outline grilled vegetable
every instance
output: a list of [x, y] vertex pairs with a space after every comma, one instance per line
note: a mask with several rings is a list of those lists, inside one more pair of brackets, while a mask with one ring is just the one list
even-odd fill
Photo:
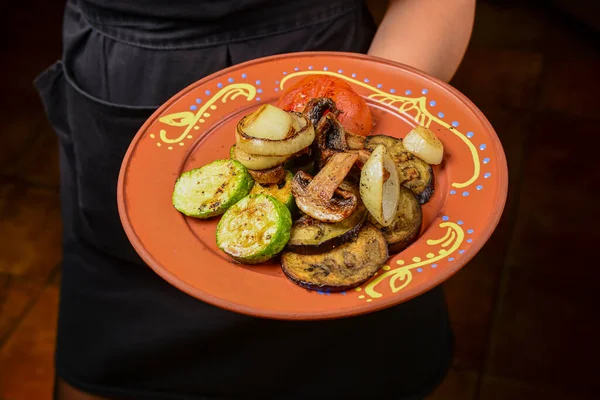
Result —
[[252, 170], [248, 169], [248, 172], [253, 178], [257, 183], [266, 184], [278, 184], [282, 182], [285, 178], [285, 170], [281, 165], [276, 167], [264, 170]]
[[[307, 215], [303, 215], [293, 223], [290, 235], [286, 250], [301, 254], [319, 254], [330, 250], [356, 238], [360, 229], [366, 220], [368, 212], [358, 196], [359, 201], [354, 211], [348, 217], [337, 223], [327, 223], [319, 221]], [[339, 186], [358, 195], [358, 188], [354, 188], [344, 182]]]
[[264, 185], [256, 182], [249, 194], [263, 194], [270, 195], [280, 201], [287, 206], [290, 211], [294, 211], [296, 208], [295, 200], [294, 199], [291, 188], [291, 184], [293, 179], [293, 174], [289, 171], [285, 171], [285, 176], [284, 180], [277, 184]]
[[217, 244], [220, 249], [238, 262], [246, 264], [254, 264], [261, 263], [273, 257], [283, 250], [289, 238], [292, 221], [290, 211], [283, 203], [271, 196], [262, 194], [254, 194], [247, 196], [228, 209], [223, 215], [217, 226], [216, 237]]
[[323, 75], [309, 76], [299, 81], [295, 84], [286, 89], [282, 96], [277, 103], [278, 107], [287, 111], [302, 111], [311, 99], [321, 97], [327, 97], [332, 99], [335, 103], [337, 108], [340, 112], [339, 119], [345, 129], [354, 133], [365, 136], [369, 135], [373, 127], [373, 119], [369, 107], [363, 98], [358, 94], [354, 90], [349, 84], [340, 78]]
[[431, 130], [423, 126], [417, 126], [408, 133], [403, 142], [406, 150], [418, 157], [427, 163], [435, 165], [440, 164], [442, 160], [444, 151], [442, 143], [440, 141]]
[[398, 206], [393, 220], [389, 226], [385, 227], [377, 223], [373, 217], [369, 215], [368, 220], [381, 230], [388, 244], [390, 254], [399, 253], [415, 241], [420, 233], [422, 222], [422, 210], [420, 205], [414, 194], [408, 189], [400, 186]]
[[242, 164], [234, 160], [227, 159], [214, 161], [202, 167], [185, 172], [178, 178], [175, 184], [172, 199], [173, 206], [182, 213], [188, 216], [203, 219], [223, 214], [227, 209], [248, 194], [255, 182]]
[[302, 111], [302, 113], [308, 117], [314, 127], [316, 127], [320, 119], [328, 112], [334, 115], [339, 115], [339, 111], [336, 106], [332, 99], [325, 97], [317, 97], [319, 98], [314, 98], [309, 101], [308, 102]]
[[282, 156], [294, 154], [304, 149], [312, 144], [315, 136], [314, 128], [307, 117], [300, 113], [289, 113], [298, 122], [298, 129], [291, 129], [286, 136], [279, 139], [273, 139], [262, 137], [256, 137], [251, 135], [245, 130], [246, 120], [249, 116], [246, 116], [241, 119], [236, 128], [236, 145], [246, 153], [265, 156]]
[[369, 223], [365, 223], [361, 229], [356, 239], [348, 242], [328, 252], [314, 255], [303, 255], [286, 251], [282, 253], [282, 270], [291, 281], [306, 289], [336, 292], [349, 290], [365, 282], [379, 270], [388, 259], [388, 247], [381, 231]]
[[331, 114], [326, 114], [319, 122], [316, 127], [316, 138], [315, 142], [316, 146], [316, 159], [318, 167], [322, 168], [333, 154], [348, 150], [349, 148], [346, 142], [346, 137], [344, 129], [335, 116]]
[[348, 131], [345, 131], [346, 140], [347, 146], [348, 144], [349, 149], [355, 150], [359, 150], [364, 149], [364, 148], [366, 137], [352, 133]]
[[[395, 215], [398, 202], [400, 184], [397, 171], [394, 162], [385, 146], [380, 144], [374, 149], [369, 158], [362, 168], [360, 182], [360, 195], [365, 205], [369, 212], [378, 223], [383, 226], [389, 226]], [[389, 174], [389, 178], [385, 180], [386, 170]]]
[[250, 137], [273, 140], [281, 140], [294, 134], [299, 128], [298, 120], [294, 116], [294, 115], [269, 104], [264, 104], [255, 111], [243, 118], [237, 127]]
[[230, 158], [238, 161], [244, 165], [247, 168], [251, 170], [262, 170], [272, 168], [281, 165], [287, 161], [291, 156], [264, 156], [254, 155], [247, 153], [240, 149], [235, 145], [230, 148]]
[[401, 139], [399, 139], [384, 135], [375, 135], [367, 138], [365, 142], [365, 150], [373, 151], [377, 145], [382, 144], [387, 147], [396, 165], [400, 181], [403, 186], [409, 188], [417, 197], [420, 204], [424, 204], [429, 201], [434, 192], [434, 177], [432, 167], [420, 159], [416, 157], [405, 149]]
[[320, 221], [327, 222], [338, 222], [349, 216], [356, 209], [357, 196], [353, 193], [339, 187], [357, 158], [357, 154], [345, 153], [338, 153], [331, 157], [328, 163], [314, 178], [303, 172], [299, 172], [295, 175], [292, 185], [292, 191], [299, 209], [303, 212]]

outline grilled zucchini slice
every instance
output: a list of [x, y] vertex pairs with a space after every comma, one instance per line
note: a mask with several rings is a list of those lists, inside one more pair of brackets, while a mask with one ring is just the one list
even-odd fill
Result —
[[306, 289], [333, 292], [347, 291], [367, 281], [384, 265], [388, 258], [388, 247], [382, 232], [370, 223], [365, 223], [361, 229], [356, 239], [348, 242], [328, 252], [314, 255], [303, 255], [292, 252], [282, 252], [282, 270], [289, 279], [296, 284]]
[[292, 195], [291, 185], [294, 175], [289, 171], [285, 171], [285, 180], [277, 184], [255, 184], [249, 194], [265, 194], [273, 196], [287, 206], [290, 211], [296, 211], [296, 206], [293, 194]]
[[172, 197], [173, 206], [180, 212], [190, 217], [204, 219], [223, 214], [226, 210], [249, 193], [254, 184], [254, 180], [242, 164], [234, 160], [227, 159], [225, 160], [217, 160], [198, 168], [183, 173], [176, 181]]
[[373, 152], [377, 145], [382, 144], [387, 147], [396, 164], [398, 173], [403, 186], [411, 190], [417, 198], [420, 204], [425, 204], [430, 200], [434, 192], [434, 175], [431, 166], [406, 150], [401, 139], [396, 138], [384, 135], [374, 135], [367, 138], [365, 142], [365, 149]]
[[421, 230], [422, 220], [422, 211], [421, 206], [413, 192], [404, 187], [400, 187], [400, 192], [398, 204], [395, 216], [390, 226], [384, 227], [377, 223], [370, 214], [368, 220], [381, 230], [388, 244], [390, 254], [398, 253], [402, 251], [417, 239]]
[[283, 250], [289, 239], [292, 221], [289, 209], [281, 202], [272, 196], [261, 194], [252, 194], [245, 197], [227, 210], [223, 215], [217, 226], [216, 235], [216, 240], [218, 247], [236, 261], [245, 264], [255, 264], [264, 262], [275, 256]]

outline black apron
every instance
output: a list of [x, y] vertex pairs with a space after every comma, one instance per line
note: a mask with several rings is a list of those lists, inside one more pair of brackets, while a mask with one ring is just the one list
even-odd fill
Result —
[[141, 261], [129, 243], [120, 224], [116, 201], [116, 183], [121, 161], [130, 142], [140, 126], [160, 104], [191, 83], [225, 67], [262, 56], [306, 50], [335, 50], [365, 53], [376, 29], [364, 4], [354, 1], [330, 1], [308, 7], [295, 1], [297, 12], [268, 18], [268, 23], [219, 29], [209, 34], [193, 23], [132, 17], [69, 0], [65, 12], [63, 58], [39, 76], [35, 82], [60, 143], [61, 191], [64, 249], [56, 358], [56, 369], [60, 377], [75, 387], [94, 394], [130, 399], [303, 399], [322, 398], [411, 399], [423, 398], [442, 381], [451, 363], [453, 342], [443, 291], [440, 286], [404, 304], [364, 316], [321, 322], [287, 322], [254, 318], [219, 309], [188, 296], [166, 283]]

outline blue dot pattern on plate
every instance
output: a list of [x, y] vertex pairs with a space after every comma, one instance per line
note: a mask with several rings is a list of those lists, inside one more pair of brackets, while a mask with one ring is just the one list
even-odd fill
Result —
[[450, 190], [450, 194], [452, 195], [456, 194], [456, 190]]
[[473, 241], [473, 239], [467, 239], [467, 243], [472, 243]]
[[279, 88], [278, 88], [273, 89], [277, 92], [278, 90], [279, 92]]
[[457, 221], [458, 225], [462, 225], [465, 223], [461, 220]]
[[483, 159], [483, 163], [486, 164], [490, 162], [490, 158], [487, 158], [487, 157]]
[[311, 66], [308, 67], [309, 70], [312, 70], [313, 68], [312, 64]]
[[466, 135], [468, 138], [472, 138], [474, 135], [474, 133], [472, 132], [467, 132]]
[[428, 93], [428, 89], [423, 89], [422, 92], [422, 94], [426, 95]]
[[243, 77], [241, 78], [245, 78], [243, 79], [247, 78], [247, 74], [245, 73], [244, 72], [241, 76]]
[[423, 269], [421, 268], [417, 268], [417, 272], [420, 272], [418, 273], [423, 272]]
[[357, 74], [356, 73], [352, 73], [351, 75], [353, 78], [357, 76]]
[[382, 84], [377, 84], [377, 88], [382, 88]]
[[485, 179], [489, 178], [491, 175], [491, 173], [487, 172], [489, 173], [485, 173], [484, 176]]
[[234, 79], [230, 77], [229, 79], [228, 77], [228, 82], [230, 83], [234, 82]]
[[457, 127], [459, 126], [459, 122], [457, 121], [453, 121], [452, 124], [453, 127]]
[[437, 101], [431, 100], [429, 104], [433, 107], [436, 106], [437, 103], [435, 102]]
[[337, 73], [342, 74], [343, 72], [343, 70], [341, 69], [337, 71], [339, 72]]
[[218, 88], [222, 88], [223, 86], [223, 84], [219, 82], [217, 85]]
[[477, 190], [479, 191], [483, 189], [483, 186], [481, 185], [477, 185], [476, 187], [476, 191]]
[[435, 268], [439, 265], [435, 263], [430, 266], [433, 268]]
[[280, 82], [279, 80], [278, 80], [274, 83], [278, 85]]
[[462, 250], [462, 249], [457, 252], [460, 254], [464, 254], [465, 252], [465, 250]]
[[346, 292], [340, 292], [340, 294], [345, 296], [346, 294]]
[[299, 71], [299, 68], [297, 67], [294, 68], [295, 71]]
[[262, 93], [263, 91], [263, 90], [259, 88], [258, 90], [257, 88], [257, 93]]
[[258, 97], [257, 96], [256, 101], [260, 101], [261, 99], [262, 98]]
[[470, 234], [474, 233], [474, 230], [472, 229], [470, 229], [466, 231], [468, 232], [466, 233]]
[[439, 116], [437, 117], [444, 118], [445, 114], [443, 112], [439, 112], [438, 115]]
[[462, 194], [464, 197], [469, 196], [469, 192], [468, 191], [464, 191]]
[[395, 93], [396, 91], [396, 90], [392, 88], [391, 90], [390, 88], [390, 93]]
[[364, 80], [365, 83], [368, 83], [369, 81], [368, 77], [367, 79], [366, 77]]
[[326, 66], [322, 69], [326, 71], [328, 70], [328, 67]]
[[255, 84], [256, 82], [256, 85], [260, 85], [261, 83], [261, 81], [260, 80], [256, 80]]
[[202, 101], [202, 99], [198, 98], [196, 99], [196, 103], [200, 104]]
[[482, 151], [486, 149], [486, 144], [481, 144], [479, 147], [480, 150]]
[[206, 95], [210, 95], [211, 94], [210, 90], [206, 90], [205, 93]]
[[449, 217], [447, 216], [443, 216], [442, 219], [444, 221], [448, 221], [449, 219]]
[[447, 261], [451, 262], [455, 260], [455, 258], [453, 257], [451, 257], [447, 259], [449, 260]]
[[406, 90], [405, 93], [407, 95], [411, 95], [412, 93], [412, 91], [410, 90]]
[[191, 107], [190, 105], [190, 110], [196, 110], [197, 108], [197, 106], [196, 105], [192, 105]]
[[285, 71], [281, 74], [286, 75], [287, 75], [287, 72]]

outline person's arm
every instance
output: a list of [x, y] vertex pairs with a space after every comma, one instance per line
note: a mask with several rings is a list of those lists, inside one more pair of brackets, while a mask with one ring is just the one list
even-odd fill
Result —
[[453, 77], [464, 55], [469, 42], [473, 26], [475, 10], [475, 0], [390, 0], [388, 7], [369, 50], [369, 54], [412, 66], [447, 82]]

